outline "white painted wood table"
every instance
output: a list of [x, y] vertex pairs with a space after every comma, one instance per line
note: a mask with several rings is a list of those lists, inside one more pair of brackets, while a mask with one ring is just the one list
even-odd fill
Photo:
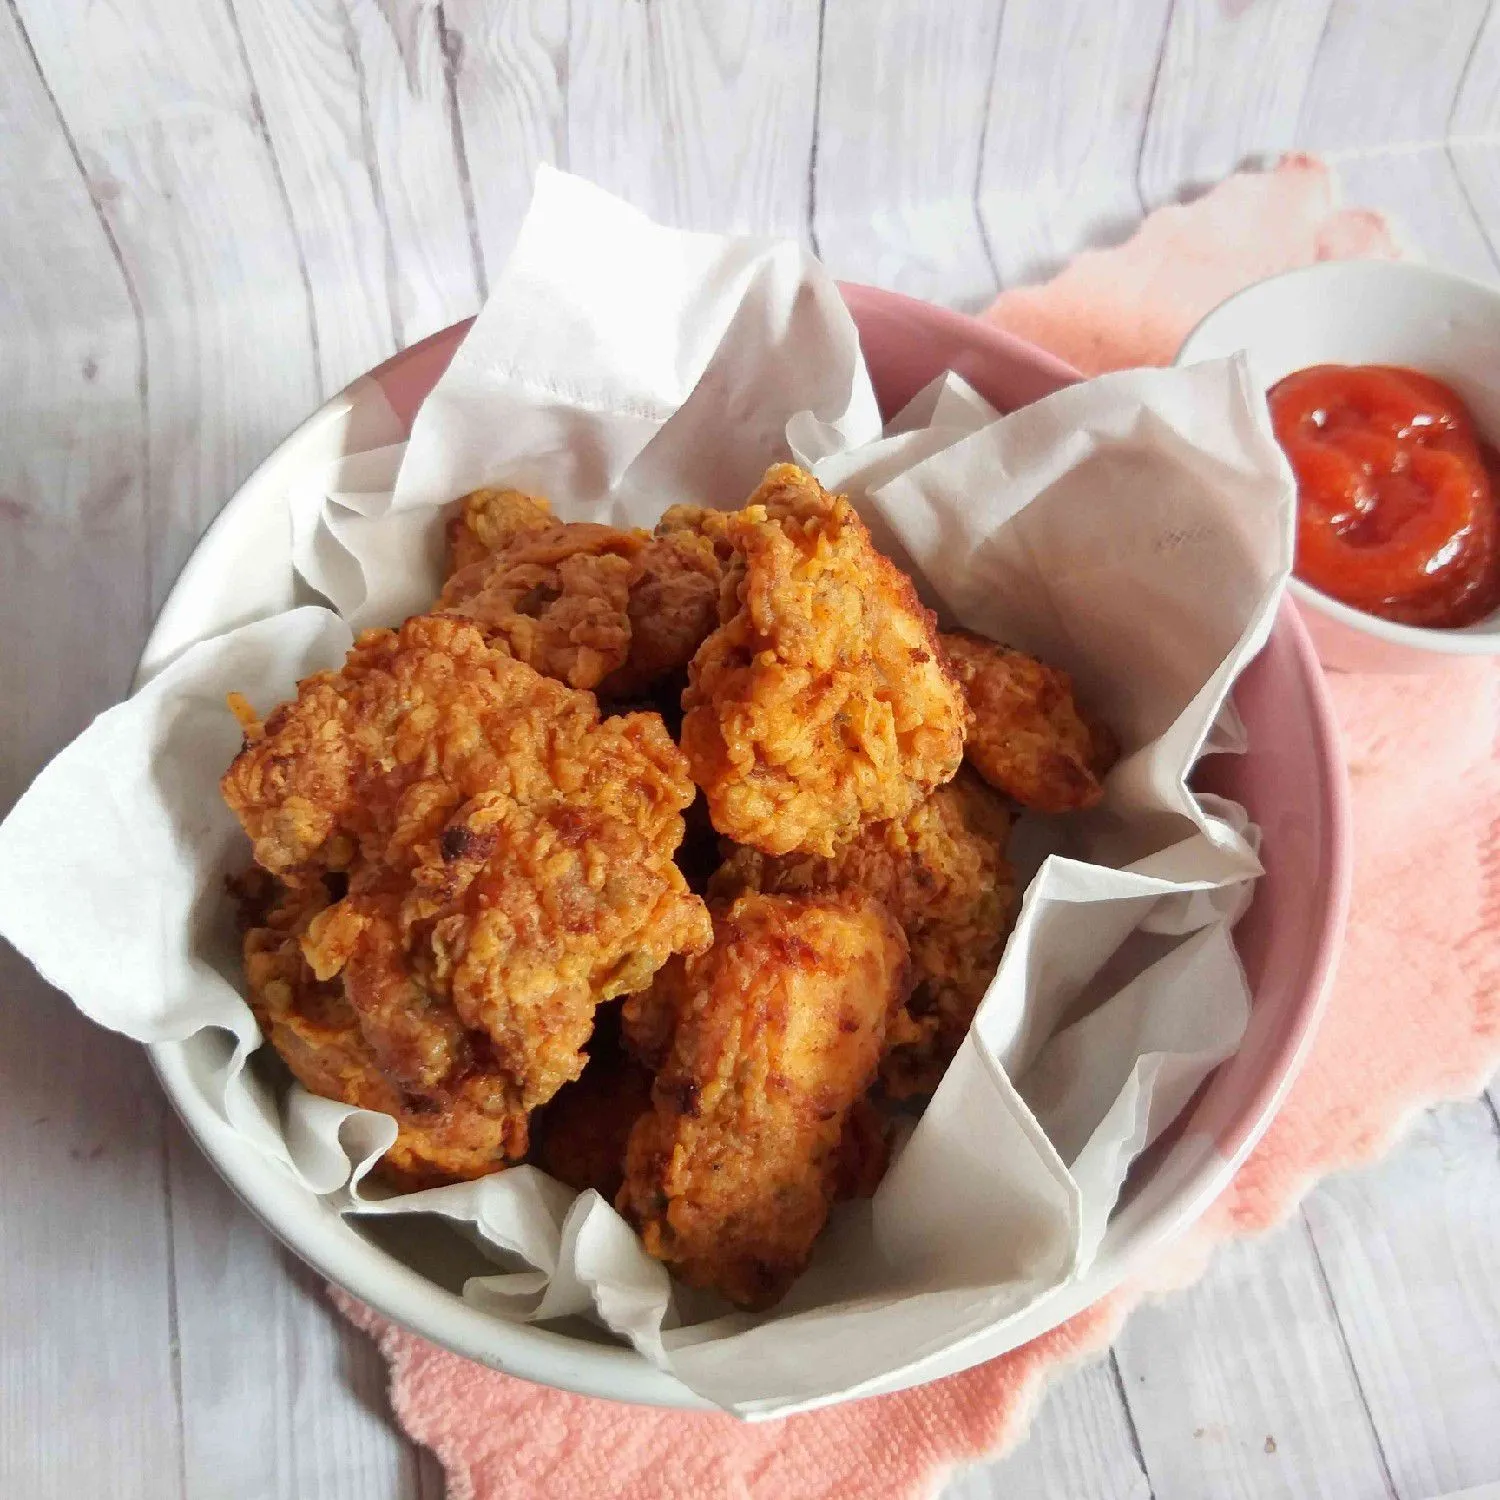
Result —
[[[1391, 212], [1432, 260], [1489, 280], [1500, 274], [1500, 9], [1479, 0], [768, 0], [754, 6], [678, 0], [0, 0], [0, 704], [4, 705], [0, 798], [6, 807], [47, 757], [125, 689], [148, 623], [197, 536], [259, 458], [324, 396], [396, 349], [474, 310], [508, 251], [538, 160], [560, 162], [681, 225], [806, 236], [836, 272], [968, 308], [1050, 270], [1078, 246], [1120, 239], [1144, 212], [1259, 156], [1305, 147], [1332, 159], [1350, 200]], [[136, 1048], [90, 1027], [7, 951], [0, 981], [0, 1496], [52, 1497], [438, 1497], [442, 1475], [389, 1421], [379, 1357], [332, 1313], [318, 1283], [252, 1223], [181, 1133]], [[1019, 1452], [950, 1481], [949, 1498], [1500, 1495], [1500, 1120], [1490, 1096], [1428, 1113], [1384, 1166], [1327, 1183], [1281, 1233], [1223, 1252], [1199, 1287], [1135, 1315], [1109, 1358], [1058, 1383]]]

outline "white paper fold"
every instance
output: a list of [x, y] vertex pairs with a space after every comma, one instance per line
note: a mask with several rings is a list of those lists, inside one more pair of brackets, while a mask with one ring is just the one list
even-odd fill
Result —
[[[783, 1412], [858, 1392], [919, 1359], [1001, 1325], [1089, 1266], [1130, 1163], [1240, 1040], [1249, 1001], [1230, 933], [1257, 876], [1256, 833], [1236, 806], [1191, 793], [1187, 777], [1202, 750], [1244, 748], [1227, 693], [1268, 632], [1291, 559], [1291, 488], [1260, 403], [1238, 362], [1105, 376], [1003, 418], [955, 377], [933, 384], [882, 430], [853, 324], [827, 275], [796, 245], [666, 231], [588, 185], [546, 170], [511, 264], [403, 444], [389, 440], [302, 473], [285, 495], [296, 571], [332, 605], [264, 619], [190, 649], [61, 753], [0, 828], [0, 930], [93, 1019], [142, 1040], [221, 1036], [206, 1090], [228, 1121], [305, 1183], [355, 1214], [437, 1213], [464, 1227], [496, 1263], [465, 1295], [497, 1320], [590, 1316], [712, 1401], [747, 1416]], [[668, 503], [739, 504], [768, 464], [794, 456], [850, 496], [945, 618], [1013, 642], [1069, 669], [1125, 748], [1100, 809], [1075, 819], [1023, 819], [1014, 852], [1030, 880], [1017, 929], [969, 1038], [872, 1202], [839, 1206], [808, 1271], [778, 1308], [754, 1319], [676, 1289], [611, 1207], [524, 1167], [478, 1182], [392, 1197], [365, 1176], [395, 1130], [388, 1118], [312, 1097], [244, 1061], [258, 1038], [240, 984], [223, 878], [248, 856], [215, 784], [240, 742], [222, 695], [233, 688], [266, 710], [307, 673], [339, 662], [355, 628], [400, 620], [436, 594], [445, 503], [483, 483], [547, 492], [559, 515], [649, 525]]]

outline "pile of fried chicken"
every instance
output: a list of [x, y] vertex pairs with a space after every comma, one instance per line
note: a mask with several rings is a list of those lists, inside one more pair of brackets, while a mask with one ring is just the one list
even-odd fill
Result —
[[1005, 849], [1016, 806], [1058, 813], [1095, 804], [1116, 747], [1078, 711], [1067, 674], [969, 632], [940, 633], [907, 577], [877, 551], [851, 504], [793, 465], [776, 465], [737, 512], [673, 506], [652, 533], [555, 519], [543, 499], [489, 489], [465, 496], [449, 528], [450, 574], [431, 612], [359, 636], [342, 669], [309, 677], [264, 719], [232, 695], [245, 740], [221, 787], [253, 845], [254, 867], [237, 881], [249, 998], [266, 1038], [310, 1092], [392, 1115], [399, 1131], [380, 1168], [391, 1184], [411, 1188], [480, 1177], [528, 1159], [571, 1186], [605, 1193], [675, 1275], [752, 1310], [776, 1303], [805, 1265], [835, 1199], [872, 1193], [885, 1169], [892, 1103], [930, 1094], [959, 1047], [1002, 955], [1017, 900]]

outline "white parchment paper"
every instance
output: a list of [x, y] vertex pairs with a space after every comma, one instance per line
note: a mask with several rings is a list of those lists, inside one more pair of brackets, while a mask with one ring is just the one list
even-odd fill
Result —
[[[935, 383], [883, 429], [853, 324], [827, 274], [797, 245], [668, 231], [581, 181], [545, 169], [513, 259], [451, 365], [418, 413], [409, 439], [308, 468], [284, 494], [295, 569], [330, 605], [277, 614], [188, 649], [56, 757], [0, 828], [0, 930], [95, 1021], [147, 1042], [227, 1031], [236, 1043], [206, 1087], [216, 1110], [307, 1187], [357, 1214], [433, 1212], [457, 1221], [496, 1255], [497, 1273], [472, 1280], [465, 1295], [499, 1319], [595, 1318], [708, 1399], [746, 1416], [782, 1412], [849, 1393], [1012, 1318], [1090, 1264], [1129, 1165], [1241, 1038], [1249, 1002], [1230, 932], [1259, 871], [1255, 832], [1237, 807], [1191, 793], [1186, 778], [1202, 750], [1244, 744], [1226, 695], [1267, 634], [1291, 560], [1292, 488], [1259, 399], [1239, 362], [1105, 376], [1003, 417], [954, 377]], [[223, 876], [247, 863], [249, 849], [216, 793], [240, 736], [222, 696], [237, 689], [263, 710], [294, 692], [297, 678], [340, 661], [355, 629], [398, 622], [437, 593], [445, 506], [480, 483], [546, 492], [559, 515], [649, 526], [671, 502], [739, 505], [771, 462], [794, 457], [846, 492], [944, 618], [1016, 643], [1068, 669], [1125, 747], [1100, 808], [1071, 820], [1023, 819], [1013, 854], [1031, 876], [1015, 933], [969, 1038], [872, 1201], [839, 1206], [807, 1272], [779, 1307], [754, 1318], [678, 1290], [608, 1203], [522, 1167], [476, 1183], [393, 1197], [363, 1180], [395, 1132], [390, 1119], [268, 1084], [249, 1059], [260, 1038], [243, 997]]]

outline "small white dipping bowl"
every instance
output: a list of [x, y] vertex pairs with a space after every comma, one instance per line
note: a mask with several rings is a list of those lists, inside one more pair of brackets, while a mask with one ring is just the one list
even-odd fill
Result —
[[[1484, 436], [1500, 448], [1500, 291], [1457, 275], [1403, 262], [1347, 261], [1322, 263], [1269, 278], [1233, 296], [1206, 315], [1182, 345], [1175, 363], [1190, 364], [1246, 351], [1254, 377], [1265, 390], [1293, 371], [1320, 364], [1383, 364], [1413, 368], [1448, 383], [1466, 403]], [[1478, 656], [1500, 654], [1500, 611], [1467, 628], [1443, 630], [1392, 623], [1341, 603], [1294, 577], [1289, 588], [1325, 666], [1350, 671], [1423, 672]]]

